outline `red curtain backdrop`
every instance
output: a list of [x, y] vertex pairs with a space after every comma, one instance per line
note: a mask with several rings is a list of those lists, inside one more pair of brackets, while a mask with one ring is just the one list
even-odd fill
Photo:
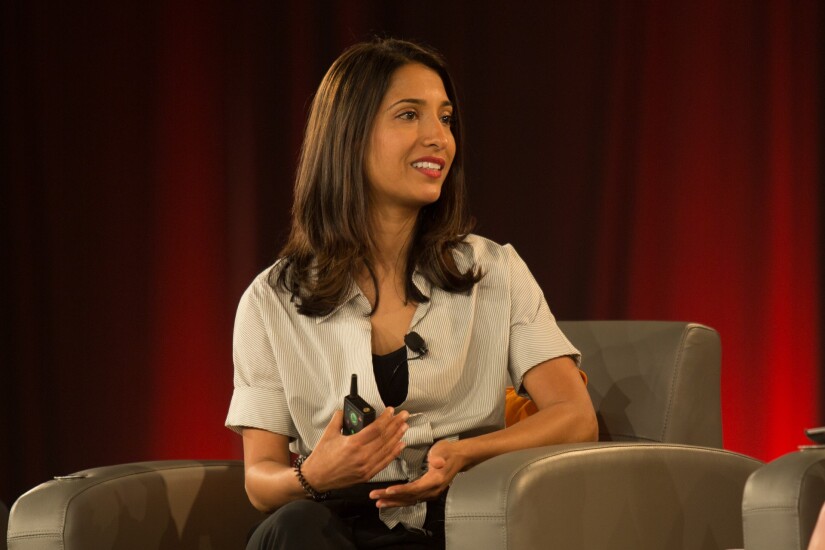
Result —
[[594, 317], [661, 318], [690, 319], [713, 325], [723, 336], [723, 406], [726, 446], [762, 458], [773, 458], [804, 442], [803, 429], [817, 423], [820, 373], [819, 314], [821, 272], [818, 264], [820, 105], [818, 82], [822, 60], [816, 55], [820, 20], [814, 3], [753, 4], [708, 2], [694, 5], [685, 3], [652, 3], [642, 19], [619, 10], [608, 106], [603, 197], [594, 221], [598, 226], [592, 309]]
[[226, 363], [232, 311], [224, 298], [229, 280], [226, 203], [232, 189], [228, 184], [225, 154], [227, 140], [224, 101], [225, 89], [224, 74], [226, 61], [222, 42], [221, 15], [216, 6], [170, 3], [160, 12], [157, 93], [158, 122], [156, 126], [154, 179], [158, 184], [154, 207], [156, 213], [153, 266], [154, 290], [152, 298], [152, 395], [155, 399], [147, 425], [151, 430], [151, 454], [158, 456], [226, 455], [229, 450], [222, 438], [208, 437], [203, 428], [222, 424], [227, 377], [219, 378], [221, 369], [212, 367]]
[[822, 118], [825, 10], [816, 2], [553, 2], [534, 7], [427, 1], [410, 6], [378, 1], [281, 3], [178, 0], [130, 7], [105, 3], [87, 9], [43, 2], [7, 3], [2, 9], [2, 217], [4, 261], [2, 292], [6, 323], [2, 338], [0, 499], [10, 503], [23, 491], [53, 476], [99, 465], [152, 459], [240, 457], [240, 439], [222, 426], [232, 389], [231, 335], [235, 304], [249, 280], [273, 261], [288, 227], [292, 179], [309, 99], [327, 67], [345, 46], [375, 33], [425, 40], [445, 53], [454, 70], [465, 112], [469, 181], [479, 234], [514, 244], [531, 267], [558, 318], [676, 319], [706, 323], [720, 331], [723, 343], [723, 408], [726, 448], [769, 460], [804, 442], [802, 428], [822, 424], [821, 292]]

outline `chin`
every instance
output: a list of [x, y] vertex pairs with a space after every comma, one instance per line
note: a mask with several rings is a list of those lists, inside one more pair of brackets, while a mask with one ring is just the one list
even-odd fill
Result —
[[430, 190], [422, 195], [422, 201], [426, 204], [431, 204], [439, 200], [441, 195], [442, 187], [440, 184], [435, 188]]
[[440, 198], [440, 194], [433, 196], [427, 198], [420, 201], [419, 206], [422, 208], [426, 206], [428, 206], [437, 202]]

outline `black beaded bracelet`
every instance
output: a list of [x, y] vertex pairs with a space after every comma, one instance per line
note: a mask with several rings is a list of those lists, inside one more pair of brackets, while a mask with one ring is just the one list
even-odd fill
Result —
[[313, 488], [307, 481], [302, 474], [301, 467], [306, 458], [304, 455], [297, 457], [293, 467], [300, 483], [307, 495], [315, 501], [323, 501], [329, 496], [329, 492], [320, 493]]

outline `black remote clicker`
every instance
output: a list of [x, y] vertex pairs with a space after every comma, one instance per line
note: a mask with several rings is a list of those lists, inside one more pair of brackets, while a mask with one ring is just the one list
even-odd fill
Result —
[[375, 420], [375, 409], [362, 398], [358, 395], [357, 382], [357, 375], [353, 373], [351, 381], [351, 387], [350, 394], [344, 398], [344, 408], [343, 435], [351, 435], [358, 432]]
[[814, 428], [806, 429], [805, 432], [808, 438], [816, 444], [819, 445], [825, 445], [825, 427], [818, 427]]

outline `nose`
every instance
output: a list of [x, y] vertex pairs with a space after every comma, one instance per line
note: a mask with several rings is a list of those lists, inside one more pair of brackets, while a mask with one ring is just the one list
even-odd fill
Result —
[[438, 116], [432, 116], [427, 118], [427, 123], [422, 125], [422, 135], [425, 146], [434, 147], [438, 150], [446, 148], [450, 138], [450, 127], [443, 124]]

